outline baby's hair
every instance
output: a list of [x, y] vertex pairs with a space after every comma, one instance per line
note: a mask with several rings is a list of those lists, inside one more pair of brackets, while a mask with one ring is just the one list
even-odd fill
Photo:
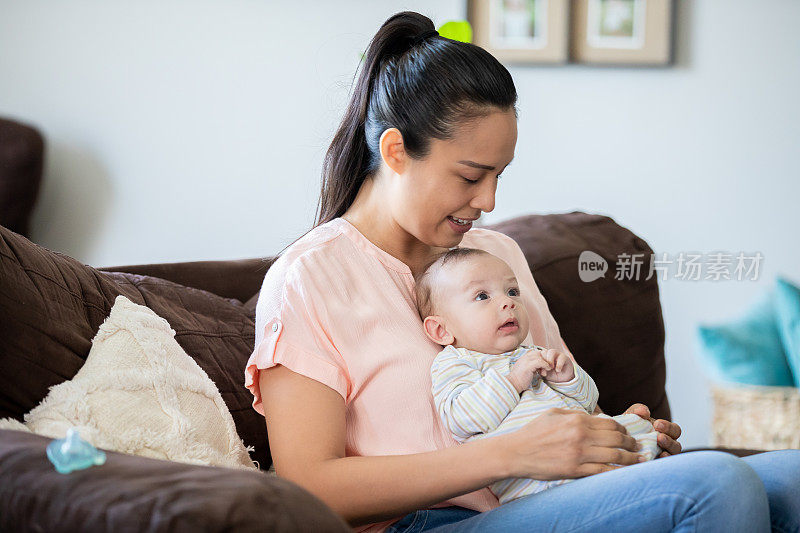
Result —
[[480, 249], [465, 247], [456, 247], [440, 254], [426, 266], [422, 273], [416, 277], [416, 286], [417, 308], [420, 318], [423, 320], [428, 316], [435, 314], [436, 308], [436, 296], [431, 283], [434, 273], [449, 264], [452, 266], [468, 258], [483, 255], [492, 255], [487, 252]]

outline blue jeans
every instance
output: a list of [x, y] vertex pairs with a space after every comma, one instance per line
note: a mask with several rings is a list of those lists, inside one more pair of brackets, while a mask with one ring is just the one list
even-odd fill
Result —
[[700, 531], [743, 532], [752, 533], [774, 531], [784, 533], [800, 531], [800, 450], [780, 450], [742, 458], [720, 451], [688, 452], [587, 477], [534, 494], [527, 495], [484, 513], [456, 506], [411, 512], [388, 528], [387, 532], [492, 532], [537, 531], [583, 532], [607, 531], [620, 532]]

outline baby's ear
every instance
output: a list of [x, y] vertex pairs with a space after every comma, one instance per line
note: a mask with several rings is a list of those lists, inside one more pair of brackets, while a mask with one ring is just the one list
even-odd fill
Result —
[[423, 322], [425, 333], [435, 343], [445, 346], [453, 343], [455, 339], [453, 335], [448, 332], [442, 320], [442, 317], [433, 315], [426, 317]]

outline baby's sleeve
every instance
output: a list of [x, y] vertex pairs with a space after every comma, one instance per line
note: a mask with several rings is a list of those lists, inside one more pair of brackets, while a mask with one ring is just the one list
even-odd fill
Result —
[[599, 395], [598, 390], [594, 381], [577, 363], [574, 363], [574, 378], [567, 382], [557, 383], [546, 381], [546, 385], [558, 392], [575, 400], [580, 403], [587, 413], [592, 414], [597, 404]]
[[264, 416], [259, 380], [259, 371], [280, 364], [295, 372], [315, 380], [329, 387], [341, 395], [346, 403], [351, 388], [351, 384], [345, 362], [333, 343], [330, 328], [323, 309], [325, 294], [315, 294], [316, 285], [311, 278], [314, 272], [310, 269], [292, 268], [281, 283], [271, 287], [269, 280], [265, 279], [256, 309], [256, 324], [263, 324], [256, 332], [255, 347], [245, 367], [245, 385], [254, 396], [252, 407]]
[[447, 347], [435, 358], [431, 368], [432, 390], [437, 411], [455, 440], [463, 442], [475, 434], [486, 433], [496, 428], [520, 401], [520, 395], [507, 378], [492, 368], [483, 373], [471, 365], [454, 349]]

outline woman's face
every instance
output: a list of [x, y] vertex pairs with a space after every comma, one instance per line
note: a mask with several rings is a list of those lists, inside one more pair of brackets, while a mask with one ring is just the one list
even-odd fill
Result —
[[[454, 138], [446, 141], [432, 139], [430, 155], [423, 160], [409, 159], [404, 171], [394, 183], [391, 197], [393, 218], [409, 233], [427, 245], [446, 248], [457, 246], [465, 233], [479, 216], [494, 209], [498, 176], [513, 159], [517, 135], [517, 124], [513, 109], [506, 111], [498, 110], [459, 129]], [[465, 225], [459, 225], [452, 217], [468, 221]]]

